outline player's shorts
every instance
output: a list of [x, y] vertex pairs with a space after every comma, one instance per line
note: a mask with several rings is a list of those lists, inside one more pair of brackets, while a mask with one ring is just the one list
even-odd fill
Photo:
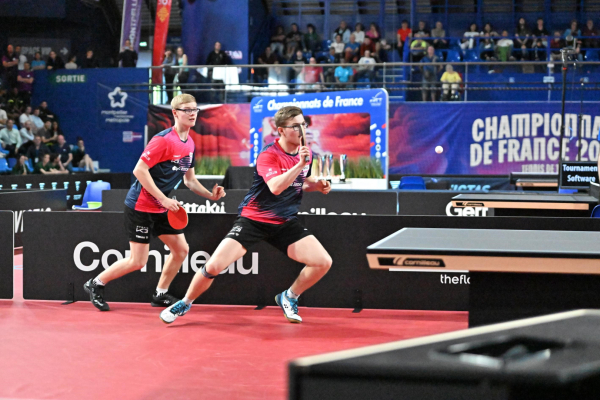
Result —
[[124, 224], [129, 240], [129, 241], [139, 243], [149, 243], [151, 236], [172, 235], [182, 234], [184, 230], [178, 230], [171, 227], [168, 221], [167, 212], [161, 213], [148, 213], [134, 210], [125, 205], [124, 220]]
[[259, 222], [243, 217], [238, 217], [229, 233], [225, 236], [239, 242], [247, 250], [253, 245], [262, 240], [270, 244], [282, 252], [287, 255], [287, 250], [290, 245], [312, 234], [308, 229], [303, 227], [297, 219], [295, 218], [283, 224], [272, 224]]

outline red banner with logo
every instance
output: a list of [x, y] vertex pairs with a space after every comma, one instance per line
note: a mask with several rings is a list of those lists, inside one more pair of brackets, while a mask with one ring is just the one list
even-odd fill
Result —
[[[162, 65], [168, 31], [171, 6], [171, 0], [157, 0], [157, 7], [154, 38], [153, 53], [152, 66], [158, 66]], [[162, 69], [153, 69], [152, 74], [152, 78], [153, 84], [162, 84]]]

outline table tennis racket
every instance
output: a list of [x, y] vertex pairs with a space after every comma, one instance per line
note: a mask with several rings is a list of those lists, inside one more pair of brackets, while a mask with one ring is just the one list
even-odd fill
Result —
[[187, 213], [184, 208], [180, 206], [177, 211], [174, 212], [170, 210], [168, 212], [168, 220], [171, 227], [175, 229], [180, 230], [186, 227], [188, 223], [188, 217]]
[[[306, 146], [306, 134], [304, 125], [300, 125], [300, 127], [302, 134], [302, 146]], [[305, 159], [306, 162], [308, 162], [310, 161], [310, 157], [308, 156], [306, 156]]]

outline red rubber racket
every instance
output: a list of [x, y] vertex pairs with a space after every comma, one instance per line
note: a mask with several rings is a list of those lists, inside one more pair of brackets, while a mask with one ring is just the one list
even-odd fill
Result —
[[168, 221], [172, 228], [179, 230], [183, 229], [187, 226], [188, 222], [188, 217], [187, 213], [184, 208], [180, 206], [176, 212], [168, 211]]

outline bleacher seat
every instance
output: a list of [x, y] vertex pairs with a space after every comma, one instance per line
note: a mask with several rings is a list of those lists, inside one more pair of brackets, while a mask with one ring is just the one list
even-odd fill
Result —
[[96, 210], [100, 208], [102, 204], [102, 190], [111, 190], [111, 184], [108, 182], [98, 181], [94, 181], [87, 185], [86, 190], [84, 194], [81, 206], [72, 205], [74, 210]]
[[321, 48], [325, 51], [329, 49], [332, 43], [332, 40], [323, 40], [321, 46], [322, 46]]
[[435, 55], [443, 61], [445, 60], [445, 57], [444, 50], [440, 49], [436, 49], [435, 51]]
[[27, 167], [29, 171], [29, 173], [33, 173], [34, 169], [32, 160], [28, 158], [25, 164]]
[[424, 180], [421, 176], [405, 176], [401, 178], [399, 188], [401, 190], [426, 190], [426, 186]]
[[600, 218], [600, 205], [596, 205], [593, 210], [591, 214], [591, 218]]
[[446, 62], [459, 62], [461, 61], [461, 57], [459, 52], [455, 50], [448, 50], [447, 55]]
[[464, 61], [480, 61], [479, 52], [479, 51], [474, 49], [470, 49], [465, 52]]
[[586, 50], [585, 57], [585, 61], [600, 61], [599, 53], [598, 50]]
[[8, 158], [7, 161], [9, 168], [11, 169], [16, 165], [17, 161], [17, 159], [15, 158]]
[[0, 173], [7, 173], [11, 171], [11, 169], [8, 164], [6, 158], [0, 158]]

